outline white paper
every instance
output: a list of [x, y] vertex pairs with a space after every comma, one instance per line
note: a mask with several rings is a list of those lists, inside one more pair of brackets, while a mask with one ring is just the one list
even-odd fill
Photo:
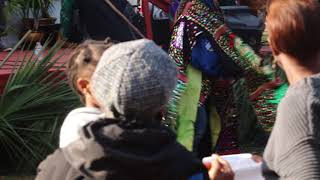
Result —
[[[250, 154], [235, 154], [233, 155], [229, 155], [221, 156], [226, 162], [227, 160], [235, 174], [235, 180], [263, 180], [261, 167], [262, 163], [257, 163], [252, 160], [252, 155]], [[203, 163], [206, 164], [211, 163], [215, 158], [215, 156], [213, 156], [209, 157], [203, 158]]]

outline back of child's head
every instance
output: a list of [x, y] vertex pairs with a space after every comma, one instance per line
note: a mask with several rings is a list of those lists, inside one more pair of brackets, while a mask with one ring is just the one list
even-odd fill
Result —
[[82, 94], [77, 87], [76, 83], [79, 78], [86, 78], [90, 80], [91, 77], [96, 68], [97, 64], [101, 57], [104, 51], [113, 45], [114, 43], [116, 43], [108, 38], [104, 41], [87, 40], [82, 43], [83, 44], [78, 45], [71, 55], [71, 57], [67, 65], [67, 70], [66, 72], [69, 83], [73, 90], [77, 92], [77, 93], [80, 97], [81, 100], [84, 104], [84, 99]]
[[177, 69], [171, 58], [159, 47], [156, 44], [149, 40], [142, 39], [142, 40], [131, 41], [117, 44], [104, 52], [92, 77], [92, 93], [104, 112], [111, 111], [115, 117], [125, 117], [126, 119], [147, 120], [151, 120], [148, 118], [153, 118], [165, 107], [176, 84]]

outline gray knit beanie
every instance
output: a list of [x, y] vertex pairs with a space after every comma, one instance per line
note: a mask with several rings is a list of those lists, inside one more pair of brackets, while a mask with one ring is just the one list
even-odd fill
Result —
[[131, 41], [117, 44], [106, 50], [100, 60], [92, 77], [92, 89], [93, 95], [101, 106], [103, 110], [110, 110], [115, 113], [127, 117], [140, 117], [144, 115], [154, 115], [151, 113], [157, 113], [165, 106], [176, 84], [177, 69], [172, 60], [163, 50], [150, 40], [143, 39], [141, 40]]

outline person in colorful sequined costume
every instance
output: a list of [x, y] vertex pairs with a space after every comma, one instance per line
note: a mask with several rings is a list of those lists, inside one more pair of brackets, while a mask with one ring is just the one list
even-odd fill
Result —
[[276, 110], [279, 103], [284, 96], [288, 88], [288, 84], [284, 73], [275, 63], [272, 54], [268, 41], [267, 43], [268, 35], [267, 31], [264, 31], [262, 38], [261, 44], [263, 48], [261, 48], [260, 52], [261, 56], [265, 59], [264, 61], [269, 64], [273, 66], [273, 73], [269, 77], [269, 82], [262, 85], [253, 92], [251, 94], [251, 101], [252, 101], [256, 111], [258, 124], [264, 129], [267, 134], [270, 134], [274, 124], [276, 115]]
[[[227, 28], [224, 23], [223, 15], [216, 2], [209, 0], [193, 0], [185, 5], [186, 9], [183, 14], [179, 17], [175, 25], [171, 42], [169, 53], [176, 63], [180, 72], [178, 76], [179, 81], [174, 92], [174, 96], [170, 101], [166, 117], [166, 121], [172, 128], [176, 130], [178, 141], [190, 150], [196, 153], [201, 157], [209, 154], [213, 151], [220, 153], [235, 153], [239, 152], [238, 145], [238, 138], [245, 139], [255, 125], [254, 111], [249, 102], [245, 108], [250, 110], [241, 118], [239, 112], [244, 108], [244, 104], [234, 103], [239, 102], [244, 99], [248, 100], [249, 95], [244, 87], [244, 80], [240, 78], [247, 75], [259, 77], [263, 69], [261, 66], [262, 62], [261, 58], [255, 54], [253, 50]], [[202, 146], [203, 137], [210, 137], [210, 146]], [[241, 129], [241, 133], [237, 134], [238, 129]], [[204, 135], [210, 130], [210, 135]], [[236, 96], [241, 92], [242, 96]], [[238, 121], [242, 119], [246, 121]]]

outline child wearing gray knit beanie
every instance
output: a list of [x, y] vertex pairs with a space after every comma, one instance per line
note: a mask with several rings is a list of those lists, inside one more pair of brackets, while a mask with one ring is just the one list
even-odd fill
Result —
[[158, 115], [166, 104], [176, 83], [177, 69], [173, 62], [164, 51], [151, 41], [147, 40], [138, 40], [114, 45], [104, 52], [91, 79], [90, 91], [97, 104], [107, 117], [89, 123], [79, 130], [80, 138], [66, 147], [57, 150], [39, 165], [36, 180], [61, 179], [88, 179], [129, 180], [141, 180], [150, 179], [154, 180], [201, 179], [208, 179], [207, 170], [197, 158], [183, 146], [177, 142], [175, 133], [169, 128], [162, 124]]
[[100, 107], [107, 115], [116, 117], [121, 116], [127, 118], [132, 118], [136, 119], [143, 118], [151, 118], [161, 111], [165, 106], [176, 84], [177, 69], [175, 65], [168, 55], [163, 50], [150, 40], [142, 39], [118, 44], [113, 46], [104, 52], [92, 77], [92, 93]]

